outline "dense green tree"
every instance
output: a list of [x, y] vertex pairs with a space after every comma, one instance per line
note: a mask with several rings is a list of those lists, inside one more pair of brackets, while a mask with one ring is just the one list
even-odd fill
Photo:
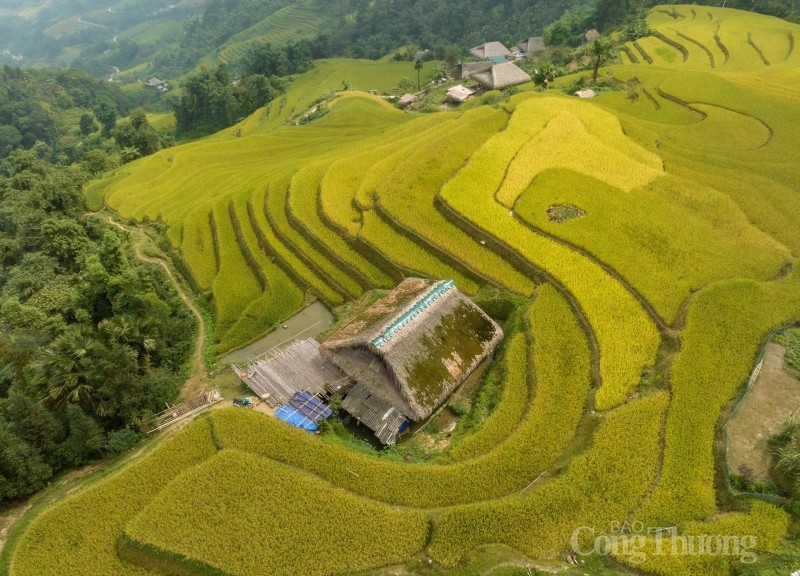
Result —
[[81, 115], [79, 122], [80, 130], [83, 135], [88, 135], [96, 131], [98, 127], [93, 115], [88, 113], [86, 113]]
[[636, 5], [630, 0], [595, 0], [592, 18], [593, 27], [599, 30], [606, 30], [612, 27], [616, 26], [635, 14], [639, 7], [638, 3]]
[[42, 488], [52, 475], [52, 469], [44, 461], [38, 451], [10, 431], [7, 426], [0, 425], [0, 499], [11, 499], [30, 494]]
[[48, 400], [55, 408], [70, 404], [76, 404], [93, 411], [97, 409], [99, 402], [99, 391], [108, 372], [113, 369], [108, 362], [106, 349], [93, 328], [81, 325], [72, 325], [43, 351], [40, 362], [42, 376], [48, 387]]
[[[96, 217], [87, 217], [81, 189], [89, 175], [79, 167], [54, 167], [45, 160], [50, 157], [48, 146], [37, 146], [31, 150], [16, 150], [0, 163], [0, 499], [24, 496], [40, 488], [56, 471], [100, 457], [109, 441], [108, 433], [147, 424], [147, 418], [178, 395], [186, 362], [191, 353], [192, 320], [160, 271], [133, 263], [127, 237]], [[134, 437], [125, 431], [112, 444], [118, 447]], [[142, 128], [139, 115], [134, 115], [132, 125]]]
[[12, 391], [4, 405], [3, 416], [10, 424], [10, 430], [30, 446], [37, 448], [50, 466], [54, 467], [59, 465], [58, 454], [59, 447], [65, 436], [64, 426], [55, 415], [41, 404], [29, 396], [20, 392]]
[[98, 456], [105, 445], [106, 439], [102, 429], [96, 421], [76, 405], [69, 405], [66, 410], [69, 433], [68, 437], [61, 447], [62, 456], [69, 465], [78, 466]]
[[[146, 113], [143, 109], [139, 108], [132, 112], [127, 120], [118, 123], [115, 128], [111, 131], [111, 135], [123, 151], [123, 161], [129, 161], [140, 156], [146, 156], [154, 153], [162, 148], [162, 137], [152, 126], [147, 119]], [[135, 149], [136, 153], [132, 153], [130, 149]]]
[[94, 109], [94, 114], [101, 124], [103, 129], [103, 133], [105, 136], [109, 136], [116, 125], [118, 114], [114, 106], [106, 102], [100, 102]]
[[10, 152], [18, 147], [22, 142], [23, 137], [19, 130], [15, 126], [8, 124], [4, 125], [0, 125], [0, 157], [7, 156]]
[[83, 259], [92, 251], [92, 244], [87, 235], [84, 227], [76, 220], [69, 218], [52, 217], [45, 220], [39, 230], [42, 238], [41, 253], [54, 259], [60, 268], [66, 271], [78, 271], [82, 265]]

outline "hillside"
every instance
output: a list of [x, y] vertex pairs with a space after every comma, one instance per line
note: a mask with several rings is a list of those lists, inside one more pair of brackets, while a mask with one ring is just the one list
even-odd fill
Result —
[[[493, 545], [506, 545], [533, 559], [565, 558], [585, 527], [580, 545], [591, 549], [595, 536], [624, 522], [646, 528], [674, 526], [682, 536], [732, 537], [736, 553], [660, 554], [661, 541], [642, 532], [636, 549], [616, 547], [610, 555], [633, 570], [662, 575], [741, 573], [753, 553], [759, 571], [797, 522], [785, 509], [763, 501], [732, 495], [725, 479], [721, 414], [744, 387], [769, 332], [800, 319], [800, 228], [800, 169], [795, 136], [800, 132], [800, 55], [795, 47], [800, 25], [761, 15], [714, 7], [671, 5], [654, 7], [647, 17], [654, 34], [623, 46], [622, 64], [600, 70], [605, 84], [618, 87], [589, 100], [527, 85], [514, 93], [427, 115], [400, 111], [368, 90], [387, 90], [414, 72], [413, 63], [328, 59], [296, 78], [285, 95], [226, 131], [125, 164], [86, 187], [88, 203], [140, 222], [160, 220], [198, 290], [210, 294], [215, 310], [215, 352], [219, 355], [270, 330], [301, 308], [307, 293], [332, 306], [355, 300], [372, 288], [389, 288], [408, 275], [451, 279], [469, 296], [492, 284], [528, 301], [497, 359], [506, 388], [485, 425], [436, 462], [411, 463], [366, 455], [294, 429], [256, 412], [220, 409], [184, 428], [127, 468], [39, 513], [7, 555], [10, 576], [94, 574], [380, 574], [386, 564], [399, 574], [456, 574]], [[327, 108], [315, 121], [297, 125], [304, 112]], [[606, 573], [589, 561], [572, 573]], [[555, 83], [566, 88], [578, 79], [574, 74]], [[788, 572], [794, 556], [779, 567]]]

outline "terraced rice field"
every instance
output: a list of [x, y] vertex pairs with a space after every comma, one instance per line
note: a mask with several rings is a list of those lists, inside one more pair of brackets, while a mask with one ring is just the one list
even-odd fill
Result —
[[[719, 416], [747, 379], [764, 338], [772, 329], [800, 318], [800, 278], [794, 262], [800, 251], [800, 170], [796, 142], [800, 127], [800, 63], [787, 38], [800, 36], [800, 27], [762, 16], [714, 7], [669, 6], [652, 9], [649, 22], [659, 33], [627, 47], [639, 61], [603, 70], [630, 84], [624, 92], [604, 92], [588, 103], [553, 91], [520, 93], [498, 106], [423, 115], [399, 112], [376, 97], [353, 90], [332, 101], [330, 114], [304, 127], [285, 123], [346, 79], [359, 89], [381, 89], [414, 72], [408, 64], [330, 60], [296, 79], [286, 98], [243, 122], [241, 138], [231, 130], [127, 164], [86, 189], [92, 205], [105, 204], [127, 218], [161, 218], [200, 289], [210, 292], [216, 307], [217, 351], [222, 352], [255, 337], [299, 308], [306, 290], [332, 305], [353, 299], [372, 287], [387, 287], [408, 274], [452, 278], [469, 295], [492, 283], [529, 300], [523, 319], [511, 330], [492, 371], [505, 383], [498, 403], [482, 424], [432, 463], [406, 463], [359, 453], [249, 411], [216, 410], [116, 477], [62, 501], [35, 519], [10, 552], [10, 576], [69, 575], [91, 564], [96, 574], [152, 574], [153, 567], [229, 574], [283, 573], [279, 558], [325, 549], [325, 561], [294, 567], [296, 574], [366, 573], [388, 563], [433, 562], [450, 567], [489, 544], [505, 544], [537, 559], [568, 554], [576, 527], [607, 530], [612, 522], [640, 521], [644, 527], [678, 526], [682, 534], [754, 535], [760, 548], [771, 548], [787, 533], [789, 515], [771, 504], [741, 500], [736, 511], [720, 508], [715, 441]], [[647, 539], [645, 561], [629, 551], [614, 554], [622, 562], [655, 574], [730, 574], [738, 558], [716, 556], [660, 557]], [[346, 521], [348, 546], [338, 546], [329, 515], [304, 512], [316, 502], [343, 520], [356, 514], [368, 524]], [[69, 515], [84, 529], [80, 536], [61, 529]], [[263, 545], [251, 554], [244, 543], [256, 532]], [[185, 458], [171, 456], [179, 445]]]
[[257, 45], [267, 43], [279, 45], [292, 41], [296, 42], [300, 40], [316, 36], [322, 21], [318, 12], [294, 5], [281, 8], [257, 24], [233, 36], [220, 48], [212, 55], [207, 58], [206, 63], [215, 61], [225, 63], [234, 62], [244, 57], [248, 51]]
[[140, 45], [148, 45], [153, 44], [165, 38], [178, 37], [182, 30], [182, 22], [178, 20], [156, 20], [155, 22], [149, 21], [128, 29], [118, 35], [118, 40], [122, 40], [133, 41]]

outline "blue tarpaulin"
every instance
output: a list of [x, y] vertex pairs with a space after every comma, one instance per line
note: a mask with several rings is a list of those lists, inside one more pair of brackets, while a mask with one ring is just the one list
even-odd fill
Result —
[[312, 420], [305, 416], [296, 408], [288, 404], [285, 404], [276, 409], [275, 414], [276, 417], [294, 426], [309, 432], [316, 432], [318, 429], [318, 425]]

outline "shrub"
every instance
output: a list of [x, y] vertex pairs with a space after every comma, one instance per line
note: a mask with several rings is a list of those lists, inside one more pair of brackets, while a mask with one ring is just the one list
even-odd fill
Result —
[[127, 427], [120, 430], [109, 432], [108, 435], [105, 448], [111, 452], [118, 453], [126, 451], [133, 447], [140, 440], [140, 436], [136, 431]]

